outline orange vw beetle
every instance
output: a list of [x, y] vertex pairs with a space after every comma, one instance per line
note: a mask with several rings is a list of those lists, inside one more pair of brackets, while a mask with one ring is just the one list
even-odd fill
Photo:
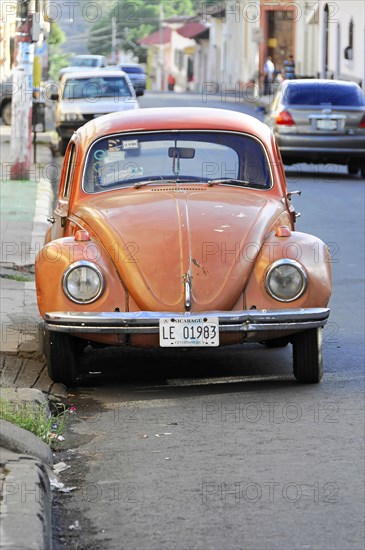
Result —
[[294, 375], [299, 382], [318, 383], [322, 376], [322, 356], [321, 333], [329, 314], [328, 304], [331, 292], [330, 260], [327, 246], [315, 236], [295, 231], [295, 212], [291, 204], [280, 154], [270, 129], [250, 116], [222, 109], [194, 108], [158, 108], [119, 113], [102, 116], [84, 125], [72, 137], [67, 149], [61, 177], [58, 200], [44, 246], [36, 260], [36, 284], [39, 310], [44, 320], [44, 348], [50, 376], [56, 381], [74, 384], [78, 374], [78, 358], [87, 344], [101, 343], [110, 345], [177, 348], [218, 346], [260, 342], [272, 347], [292, 343]]

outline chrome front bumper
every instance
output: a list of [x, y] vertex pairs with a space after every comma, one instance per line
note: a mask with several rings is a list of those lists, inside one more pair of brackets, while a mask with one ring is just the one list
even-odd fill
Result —
[[297, 332], [312, 328], [323, 327], [326, 323], [330, 312], [329, 308], [299, 308], [297, 309], [269, 310], [250, 310], [230, 312], [214, 311], [194, 313], [168, 312], [90, 312], [50, 312], [45, 314], [45, 328], [50, 331], [77, 334], [159, 334], [159, 321], [163, 318], [172, 319], [183, 318], [187, 319], [202, 318], [206, 316], [219, 317], [219, 332], [245, 332], [290, 331]]

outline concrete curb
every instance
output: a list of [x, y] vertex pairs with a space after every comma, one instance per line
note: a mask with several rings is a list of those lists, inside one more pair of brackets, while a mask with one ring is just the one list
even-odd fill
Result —
[[35, 459], [12, 454], [6, 451], [2, 456], [1, 462], [4, 467], [6, 474], [2, 489], [2, 499], [0, 507], [1, 524], [0, 537], [0, 549], [5, 550], [28, 550], [32, 548], [42, 550], [52, 550], [52, 528], [51, 513], [52, 495], [50, 485], [45, 465]]
[[50, 411], [47, 398], [43, 392], [37, 389], [33, 388], [20, 388], [4, 387], [0, 387], [0, 398], [6, 401], [14, 403], [25, 403], [30, 404], [34, 407], [42, 408], [47, 416], [50, 416]]
[[45, 443], [39, 438], [30, 432], [0, 418], [0, 446], [25, 456], [34, 457], [38, 459], [49, 466], [53, 465], [53, 459], [51, 451], [47, 444]]
[[[0, 511], [1, 526], [0, 535], [0, 550], [25, 550], [31, 548], [42, 550], [52, 550], [52, 523], [51, 519], [52, 499], [52, 493], [47, 468], [53, 466], [53, 457], [50, 448], [39, 438], [30, 432], [0, 418], [0, 488], [1, 492]], [[9, 388], [1, 388], [1, 398], [13, 403], [23, 402], [31, 405], [36, 408], [43, 407], [49, 412], [48, 401], [41, 391], [27, 388], [16, 390]]]

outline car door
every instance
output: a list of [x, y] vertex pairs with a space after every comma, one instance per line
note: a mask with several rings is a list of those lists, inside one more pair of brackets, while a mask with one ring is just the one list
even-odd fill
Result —
[[53, 223], [51, 235], [52, 235], [52, 240], [65, 236], [66, 230], [66, 226], [69, 210], [69, 204], [76, 161], [76, 147], [75, 143], [71, 141], [66, 152], [66, 156], [62, 171], [58, 198], [56, 206], [53, 213], [54, 214], [52, 220]]

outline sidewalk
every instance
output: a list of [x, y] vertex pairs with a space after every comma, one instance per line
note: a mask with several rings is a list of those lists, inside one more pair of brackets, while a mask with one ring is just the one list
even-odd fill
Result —
[[[49, 379], [43, 358], [38, 352], [38, 323], [41, 319], [37, 310], [34, 275], [34, 265], [36, 254], [43, 245], [45, 232], [49, 224], [47, 217], [51, 214], [53, 205], [52, 174], [53, 159], [51, 138], [49, 133], [37, 134], [37, 163], [31, 167], [31, 181], [13, 181], [9, 179], [10, 161], [10, 127], [0, 125], [0, 136], [1, 173], [0, 182], [0, 221], [1, 239], [0, 272], [1, 311], [0, 368], [0, 399], [8, 400], [8, 392], [3, 388], [14, 388], [15, 394], [11, 401], [33, 401], [42, 398], [47, 402], [47, 397], [64, 401], [67, 395], [64, 388], [55, 384]], [[4, 420], [0, 420], [0, 516], [1, 520], [0, 545], [2, 550], [35, 548], [49, 550], [52, 545], [51, 512], [52, 498], [47, 468], [52, 467], [52, 454], [48, 446], [32, 434]], [[32, 388], [26, 395], [19, 388]]]
[[5, 353], [16, 354], [20, 344], [29, 339], [28, 334], [34, 337], [36, 333], [36, 324], [41, 319], [38, 315], [35, 298], [34, 265], [36, 254], [43, 245], [45, 232], [49, 224], [46, 218], [51, 214], [53, 198], [52, 183], [48, 175], [51, 171], [53, 157], [49, 141], [47, 145], [43, 142], [37, 144], [37, 165], [32, 165], [31, 172], [32, 181], [13, 181], [9, 179], [10, 162], [6, 162], [10, 157], [10, 127], [0, 126], [1, 154], [0, 222], [1, 238], [0, 271], [1, 283], [1, 343], [0, 350]]

